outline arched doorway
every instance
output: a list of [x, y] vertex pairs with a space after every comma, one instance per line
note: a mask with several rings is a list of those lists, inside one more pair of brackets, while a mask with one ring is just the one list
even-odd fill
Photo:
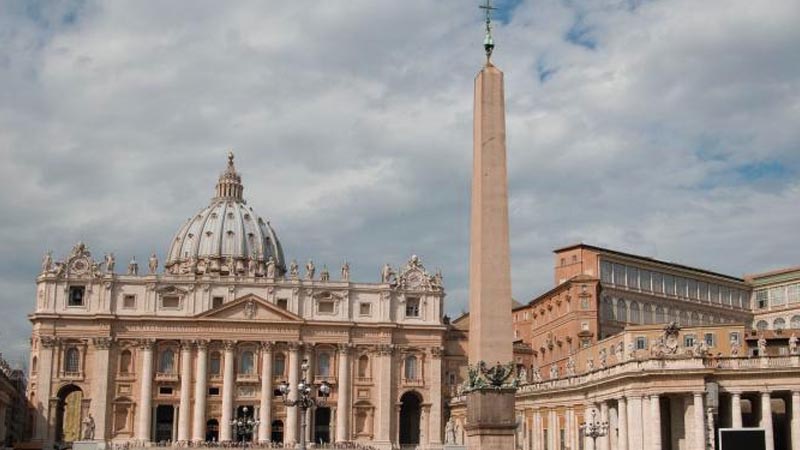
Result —
[[331, 412], [330, 408], [324, 407], [320, 407], [315, 410], [314, 431], [313, 441], [318, 444], [330, 442], [330, 426]]
[[72, 442], [80, 439], [80, 435], [82, 419], [82, 408], [83, 392], [79, 387], [73, 384], [63, 386], [57, 393], [58, 402], [56, 408], [56, 442]]
[[399, 441], [400, 445], [415, 444], [420, 444], [421, 399], [420, 395], [412, 391], [404, 393], [401, 399]]
[[205, 442], [217, 442], [219, 439], [219, 423], [217, 419], [211, 419], [207, 421], [206, 429]]
[[271, 442], [276, 443], [283, 443], [284, 437], [284, 426], [283, 421], [279, 420], [274, 420], [271, 425]]

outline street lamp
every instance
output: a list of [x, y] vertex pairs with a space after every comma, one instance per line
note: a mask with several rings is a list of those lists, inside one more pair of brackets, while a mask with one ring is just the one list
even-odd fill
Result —
[[596, 409], [593, 407], [591, 414], [591, 420], [584, 423], [581, 427], [584, 436], [592, 439], [593, 443], [593, 448], [597, 449], [596, 442], [597, 438], [607, 436], [609, 428], [608, 422], [601, 422], [596, 420]]
[[293, 388], [285, 381], [281, 382], [278, 388], [284, 403], [287, 407], [292, 407], [296, 406], [300, 408], [301, 431], [300, 438], [300, 450], [306, 450], [306, 435], [305, 430], [307, 425], [306, 420], [306, 411], [317, 406], [324, 406], [331, 390], [330, 386], [326, 381], [322, 381], [318, 389], [321, 398], [317, 399], [312, 397], [312, 392], [314, 387], [313, 383], [307, 382], [307, 374], [309, 366], [307, 358], [301, 363], [302, 377], [296, 388], [298, 395], [297, 399], [293, 400], [289, 400], [289, 395]]
[[252, 435], [260, 424], [260, 420], [253, 418], [249, 411], [249, 407], [244, 406], [242, 410], [242, 416], [231, 420], [230, 424], [233, 428], [234, 433], [238, 436], [238, 441], [240, 442], [244, 441], [245, 436], [249, 434]]

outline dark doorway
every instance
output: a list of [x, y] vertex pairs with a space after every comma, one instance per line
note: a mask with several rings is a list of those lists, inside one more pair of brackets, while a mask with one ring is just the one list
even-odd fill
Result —
[[82, 419], [82, 406], [83, 394], [81, 389], [77, 385], [70, 384], [63, 387], [59, 390], [57, 395], [58, 401], [56, 408], [56, 442], [72, 442], [80, 439], [80, 435]]
[[175, 410], [174, 405], [158, 405], [156, 409], [156, 413], [155, 442], [159, 443], [162, 442], [172, 441], [173, 437], [174, 414]]
[[219, 422], [215, 419], [211, 419], [207, 421], [206, 427], [206, 431], [205, 440], [208, 442], [217, 442], [219, 439]]
[[419, 444], [420, 438], [421, 399], [418, 393], [410, 391], [404, 394], [401, 398], [399, 441], [401, 445], [412, 444]]
[[315, 414], [314, 427], [314, 434], [313, 439], [316, 444], [330, 443], [330, 426], [331, 412], [330, 408], [324, 407], [316, 408]]
[[280, 420], [273, 420], [271, 428], [271, 442], [276, 443], [283, 443], [284, 437], [284, 423]]

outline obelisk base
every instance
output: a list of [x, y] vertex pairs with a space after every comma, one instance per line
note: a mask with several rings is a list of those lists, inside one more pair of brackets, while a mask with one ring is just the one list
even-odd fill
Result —
[[508, 450], [514, 448], [514, 435], [516, 427], [515, 408], [515, 389], [483, 389], [473, 391], [467, 394], [467, 423], [464, 428], [467, 436], [467, 450]]

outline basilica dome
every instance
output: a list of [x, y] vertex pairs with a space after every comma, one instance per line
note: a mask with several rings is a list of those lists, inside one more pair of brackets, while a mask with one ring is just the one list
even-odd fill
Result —
[[216, 195], [212, 198], [211, 203], [185, 222], [174, 237], [167, 255], [165, 268], [169, 274], [195, 274], [214, 273], [259, 276], [275, 276], [285, 272], [285, 261], [280, 243], [270, 224], [259, 216], [255, 212], [243, 199], [243, 187], [240, 176], [235, 170], [233, 153], [229, 153], [227, 167], [220, 176], [216, 188]]

